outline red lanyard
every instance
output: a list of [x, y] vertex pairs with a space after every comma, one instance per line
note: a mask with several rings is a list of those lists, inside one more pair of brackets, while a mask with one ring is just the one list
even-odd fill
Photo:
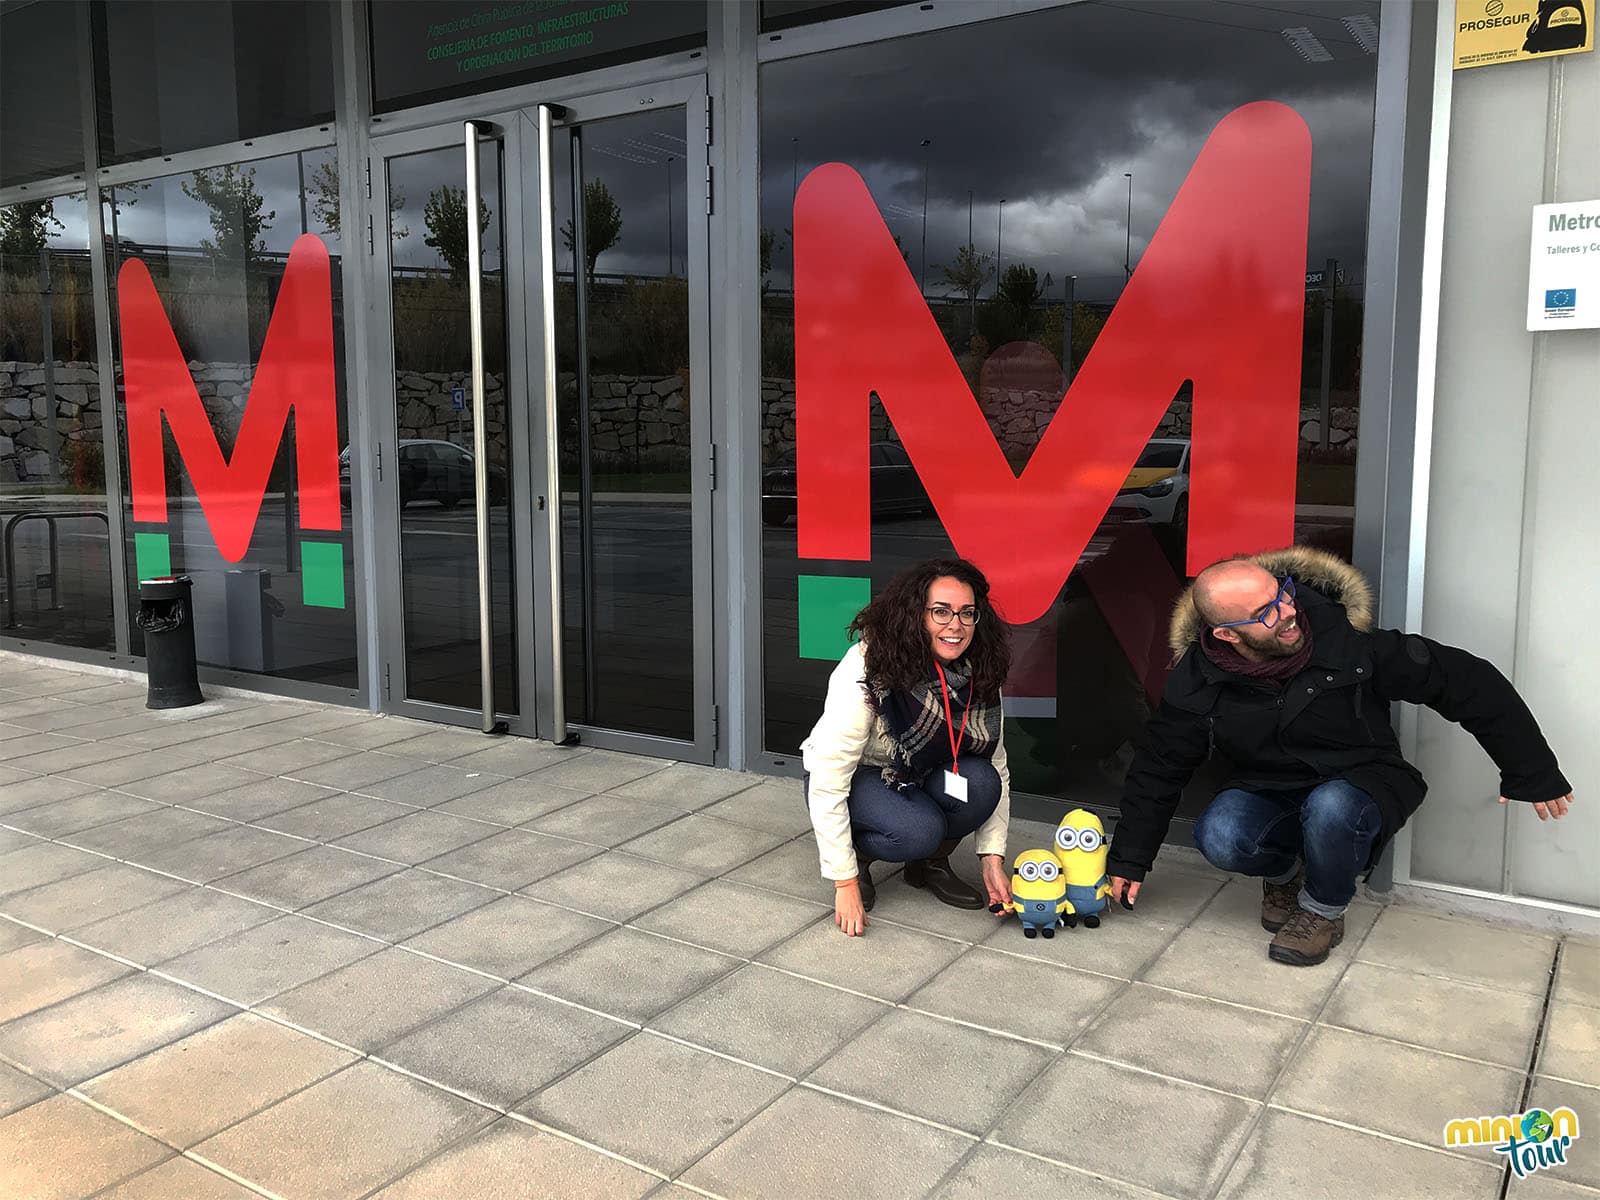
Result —
[[947, 720], [947, 731], [951, 737], [952, 759], [952, 769], [959, 774], [959, 746], [964, 736], [964, 732], [971, 706], [972, 684], [969, 682], [969, 696], [968, 703], [964, 711], [959, 733], [956, 730], [953, 719], [950, 696], [942, 666], [937, 661], [935, 664], [940, 680]]

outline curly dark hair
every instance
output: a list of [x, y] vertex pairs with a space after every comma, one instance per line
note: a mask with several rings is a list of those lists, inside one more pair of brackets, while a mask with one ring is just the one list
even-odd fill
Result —
[[906, 691], [925, 683], [932, 674], [932, 654], [924, 618], [929, 590], [937, 578], [953, 577], [971, 588], [980, 615], [964, 658], [972, 672], [975, 696], [984, 703], [995, 701], [1009, 671], [1011, 661], [1010, 628], [991, 603], [989, 582], [978, 568], [964, 559], [938, 559], [922, 562], [899, 573], [850, 623], [850, 635], [865, 642], [866, 676], [870, 687]]

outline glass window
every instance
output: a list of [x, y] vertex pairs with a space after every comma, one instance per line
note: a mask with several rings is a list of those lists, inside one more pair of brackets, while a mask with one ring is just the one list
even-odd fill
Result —
[[772, 32], [846, 16], [903, 6], [906, 0], [762, 0], [760, 7], [760, 27], [763, 32]]
[[106, 650], [115, 648], [102, 438], [102, 411], [84, 193], [0, 207], [0, 555], [0, 635]]
[[[1137, 736], [1166, 680], [1166, 619], [1186, 577], [1191, 472], [1184, 469], [1192, 429], [1202, 440], [1210, 484], [1225, 501], [1271, 486], [1270, 503], [1194, 532], [1219, 542], [1252, 536], [1241, 523], [1269, 511], [1275, 537], [1351, 553], [1364, 275], [1379, 5], [1355, 0], [1337, 12], [1300, 0], [1264, 5], [1193, 1], [1069, 5], [768, 64], [760, 72], [764, 583], [764, 737], [770, 753], [792, 755], [812, 727], [863, 587], [881, 588], [901, 567], [958, 549], [984, 566], [1016, 628], [1014, 669], [1006, 689], [1011, 770], [1019, 791], [1114, 806]], [[808, 510], [806, 472], [819, 470], [828, 503]], [[1269, 479], [1251, 432], [1265, 427], [1277, 473]], [[874, 442], [910, 451], [907, 467], [885, 467]], [[807, 449], [806, 414], [820, 432]]]
[[79, 61], [80, 39], [73, 4], [36, 3], [6, 7], [0, 14], [0, 45], [3, 49], [3, 67], [0, 71], [0, 186], [9, 186], [82, 171], [84, 163], [84, 131], [81, 118]]
[[102, 162], [113, 163], [210, 146], [330, 122], [333, 114], [334, 8], [321, 0], [235, 0], [177, 4], [146, 0], [118, 0], [93, 5], [98, 123]]
[[705, 44], [707, 0], [530, 0], [474, 5], [451, 0], [377, 0], [370, 6], [374, 105], [377, 112], [588, 70]]
[[[119, 186], [107, 191], [105, 205], [120, 380], [119, 418], [127, 451], [128, 558], [131, 580], [180, 573], [193, 578], [197, 652], [202, 663], [349, 688], [357, 684], [350, 484], [341, 310], [342, 270], [337, 159], [332, 147]], [[142, 654], [142, 638], [135, 624], [132, 648]]]

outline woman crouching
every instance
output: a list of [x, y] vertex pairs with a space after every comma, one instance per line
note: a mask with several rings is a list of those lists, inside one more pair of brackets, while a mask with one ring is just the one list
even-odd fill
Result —
[[[853, 620], [849, 630], [855, 642], [831, 674], [823, 713], [802, 748], [809, 811], [819, 847], [822, 876], [835, 881], [835, 923], [849, 936], [862, 934], [876, 896], [869, 869], [874, 861], [906, 862], [905, 881], [958, 908], [976, 909], [1010, 902], [1009, 881], [1003, 864], [1009, 816], [1009, 778], [1002, 736], [1001, 687], [1010, 667], [1009, 628], [991, 606], [989, 584], [978, 569], [964, 560], [933, 560], [905, 570]], [[958, 877], [948, 857], [965, 836], [974, 832], [986, 896]]]

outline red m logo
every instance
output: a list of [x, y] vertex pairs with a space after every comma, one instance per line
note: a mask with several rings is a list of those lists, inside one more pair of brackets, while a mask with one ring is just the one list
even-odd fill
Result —
[[794, 213], [798, 550], [802, 559], [870, 559], [869, 398], [879, 395], [957, 552], [979, 564], [993, 584], [996, 602], [1014, 623], [1032, 622], [1047, 611], [1181, 384], [1193, 380], [1193, 458], [1188, 565], [1191, 574], [1221, 557], [1292, 542], [1311, 150], [1309, 130], [1297, 113], [1282, 104], [1261, 102], [1231, 112], [1213, 131], [1022, 474], [1014, 475], [860, 176], [842, 163], [816, 168], [798, 190]]
[[320, 238], [305, 234], [292, 247], [230, 460], [225, 458], [146, 266], [137, 259], [128, 260], [119, 271], [118, 292], [125, 383], [130, 481], [135, 522], [164, 522], [167, 518], [167, 487], [162, 450], [163, 415], [190, 478], [220, 554], [235, 563], [247, 553], [290, 410], [294, 409], [301, 528], [336, 532], [341, 529], [335, 371], [329, 255]]

